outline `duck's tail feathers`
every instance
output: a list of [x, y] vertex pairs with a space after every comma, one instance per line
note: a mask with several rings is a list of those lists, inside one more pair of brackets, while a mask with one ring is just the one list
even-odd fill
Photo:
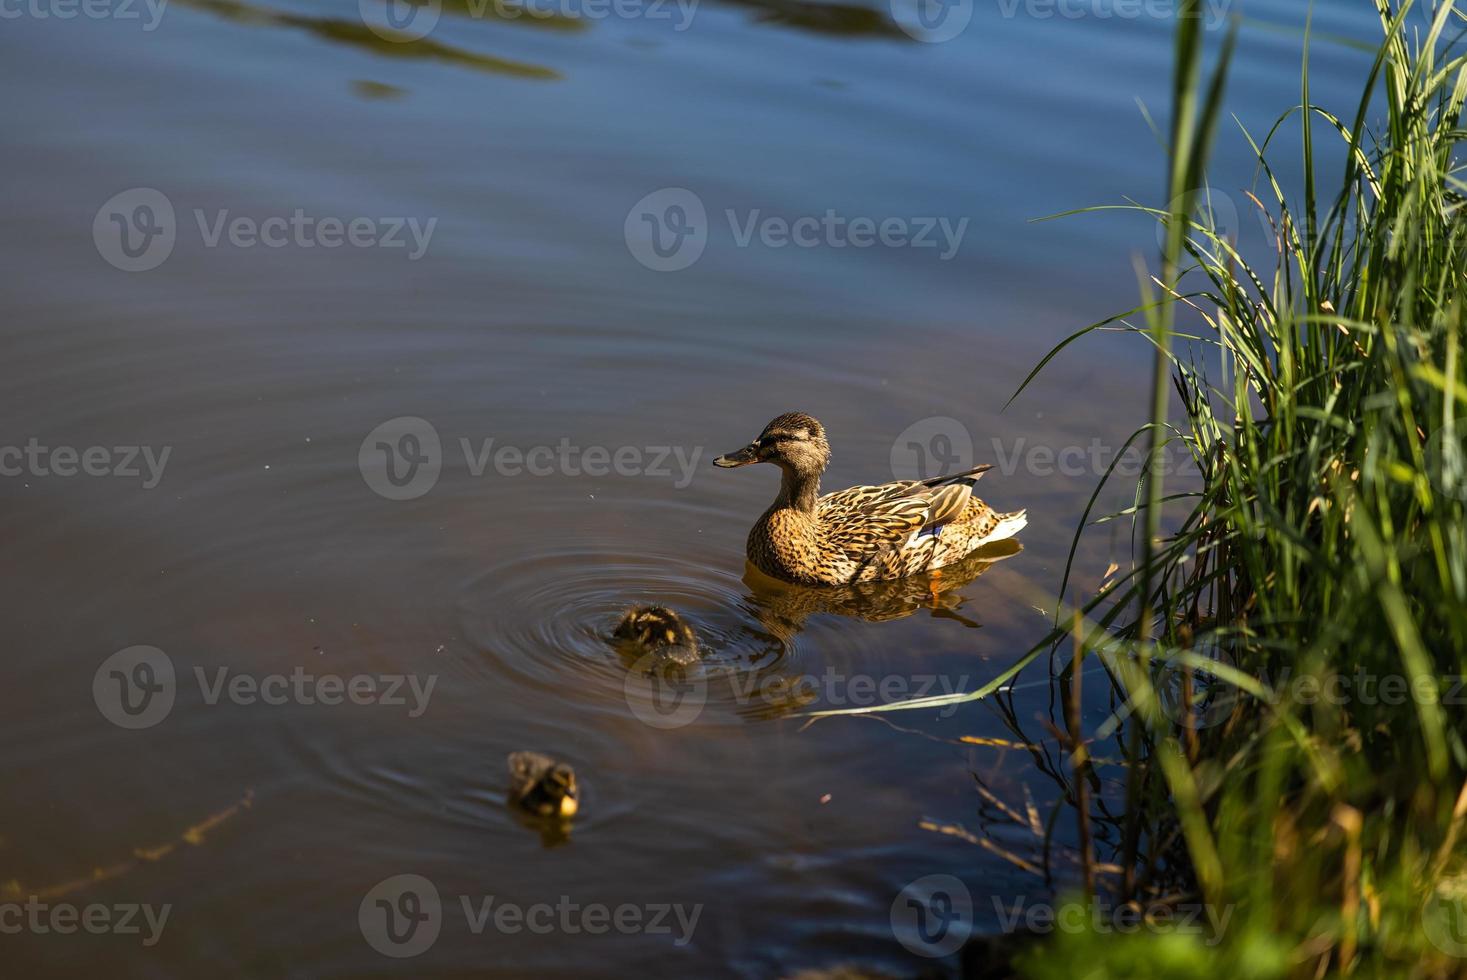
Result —
[[982, 539], [984, 544], [1005, 540], [1013, 537], [1020, 531], [1027, 526], [1027, 510], [1022, 510], [1001, 515], [997, 523], [989, 534]]
[[992, 464], [982, 464], [963, 472], [931, 478], [921, 481], [923, 486], [934, 487], [959, 482], [975, 483], [985, 472], [992, 468]]

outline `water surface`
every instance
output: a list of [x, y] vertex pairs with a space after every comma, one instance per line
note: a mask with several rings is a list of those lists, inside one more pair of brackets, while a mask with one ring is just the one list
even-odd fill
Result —
[[[345, 0], [173, 0], [158, 22], [20, 17], [0, 24], [3, 129], [1, 445], [168, 450], [159, 478], [21, 473], [0, 478], [8, 632], [3, 872], [13, 896], [58, 888], [56, 902], [170, 904], [171, 917], [157, 945], [118, 935], [0, 935], [0, 954], [16, 975], [613, 975], [769, 976], [853, 959], [908, 975], [928, 967], [892, 936], [890, 906], [906, 883], [931, 872], [958, 875], [972, 894], [979, 929], [997, 931], [996, 902], [1044, 901], [1054, 887], [990, 849], [920, 824], [949, 825], [1031, 859], [1035, 842], [978, 791], [1046, 815], [1056, 802], [1051, 684], [1041, 662], [1005, 700], [877, 720], [834, 718], [807, 727], [802, 711], [848, 704], [851, 676], [974, 690], [1041, 636], [1093, 473], [1058, 470], [1030, 450], [1120, 445], [1141, 416], [1148, 358], [1141, 345], [1098, 340], [1058, 362], [1006, 412], [1003, 406], [1038, 357], [1072, 330], [1135, 303], [1134, 258], [1156, 245], [1147, 223], [1121, 214], [1036, 224], [1030, 219], [1081, 205], [1157, 199], [1161, 157], [1136, 100], [1164, 124], [1171, 26], [1161, 19], [1039, 17], [980, 3], [967, 30], [943, 44], [913, 41], [885, 6], [705, 0], [686, 29], [640, 17], [542, 21], [473, 16], [451, 3], [422, 45], [385, 42]], [[902, 595], [840, 603], [770, 592], [745, 576], [743, 536], [776, 489], [773, 470], [714, 471], [710, 461], [793, 408], [822, 418], [836, 450], [826, 486], [890, 479], [904, 430], [944, 459], [965, 433], [974, 462], [1005, 462], [979, 488], [1000, 509], [1029, 508], [1024, 550], [932, 599]], [[686, 612], [709, 643], [706, 708], [689, 725], [662, 729], [640, 720], [626, 696], [627, 665], [602, 640], [624, 606], [662, 600]], [[690, 943], [659, 934], [473, 934], [456, 897], [703, 906]], [[967, 222], [958, 248], [740, 245], [726, 214]], [[427, 706], [240, 703], [208, 692], [220, 671], [236, 676], [432, 677]], [[379, 956], [358, 929], [358, 905], [378, 881], [407, 872], [432, 880], [448, 908], [439, 940], [413, 961]], [[526, 747], [559, 754], [582, 774], [586, 804], [568, 839], [547, 841], [503, 808], [505, 753]], [[288, 218], [435, 222], [425, 248], [209, 245], [220, 220]], [[163, 650], [178, 672], [176, 703], [155, 726], [127, 731], [108, 722], [91, 694], [99, 664], [135, 644]], [[634, 204], [665, 187], [690, 190], [708, 213], [707, 248], [689, 268], [663, 273], [639, 264], [624, 232]], [[430, 490], [403, 501], [375, 493], [358, 462], [368, 432], [402, 416], [426, 420], [440, 439], [442, 468]], [[1298, 36], [1245, 26], [1229, 106], [1246, 126], [1265, 129], [1297, 90]], [[150, 271], [123, 272], [93, 225], [108, 199], [136, 187], [160, 192], [175, 211], [173, 251]], [[1333, 45], [1316, 52], [1316, 98], [1349, 112], [1365, 55]], [[1130, 554], [1127, 525], [1098, 529], [1081, 550], [1081, 588]], [[574, 447], [544, 475], [477, 466], [487, 440], [493, 450]], [[1320, 4], [1318, 29], [1371, 38], [1370, 4]], [[1253, 179], [1241, 139], [1220, 136], [1217, 185], [1235, 192]], [[1256, 0], [1240, 13], [1297, 26], [1296, 4]], [[1057, 823], [1056, 880], [1073, 873], [1069, 815]], [[1106, 683], [1087, 685], [1087, 726], [1109, 712]], [[622, 473], [585, 452], [633, 450]]]

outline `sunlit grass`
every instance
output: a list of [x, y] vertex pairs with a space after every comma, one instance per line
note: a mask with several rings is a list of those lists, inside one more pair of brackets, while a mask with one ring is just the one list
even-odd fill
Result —
[[[1138, 486], [1136, 566], [1083, 604], [1075, 627], [1067, 610], [1045, 648], [1076, 633], [1086, 665], [1105, 669], [1129, 706], [1125, 830], [1113, 900], [1197, 902], [1228, 913], [1226, 926], [1203, 937], [1159, 936], [1161, 925], [1127, 937], [1089, 929], [1057, 935], [1023, 962], [1033, 976], [1308, 976], [1352, 972], [1370, 976], [1444, 976], [1467, 972], [1467, 917], [1462, 915], [1467, 709], [1456, 678], [1467, 674], [1467, 477], [1467, 383], [1461, 356], [1467, 252], [1457, 151], [1467, 67], [1452, 38], [1465, 25], [1450, 1], [1423, 12], [1377, 0], [1385, 38], [1352, 112], [1338, 116], [1310, 102], [1306, 37], [1300, 100], [1268, 134], [1245, 134], [1260, 158], [1259, 205], [1276, 231], [1273, 267], [1256, 269], [1212, 223], [1201, 193], [1232, 42], [1223, 45], [1212, 80], [1203, 80], [1204, 39], [1195, 1], [1179, 5], [1167, 209], [1145, 209], [1166, 227], [1166, 244], [1133, 328], [1156, 352], [1150, 421], [1139, 433], [1157, 464]], [[1185, 447], [1201, 472], [1201, 489], [1169, 496], [1160, 462], [1167, 445]], [[1297, 195], [1284, 193], [1267, 162], [1285, 151], [1302, 153], [1304, 179]], [[1326, 156], [1344, 175], [1331, 194], [1315, 182]], [[1282, 134], [1298, 130], [1300, 145], [1285, 150]]]

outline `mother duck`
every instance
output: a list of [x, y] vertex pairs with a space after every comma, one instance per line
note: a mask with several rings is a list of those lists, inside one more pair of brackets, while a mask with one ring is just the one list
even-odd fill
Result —
[[783, 471], [779, 495], [752, 528], [747, 541], [747, 558], [759, 570], [778, 579], [809, 585], [838, 585], [900, 578], [937, 569], [960, 560], [986, 544], [1010, 538], [1027, 525], [1025, 510], [1001, 514], [972, 494], [974, 484], [990, 466], [986, 464], [958, 474], [919, 481], [900, 481], [872, 486], [858, 486], [820, 496], [818, 482], [831, 457], [823, 425], [812, 416], [795, 412], [775, 417], [749, 446], [714, 459], [715, 466], [730, 468], [768, 461]]

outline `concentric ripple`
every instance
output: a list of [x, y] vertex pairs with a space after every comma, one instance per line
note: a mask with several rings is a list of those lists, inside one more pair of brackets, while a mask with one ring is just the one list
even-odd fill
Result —
[[[697, 633], [702, 653], [700, 662], [679, 673], [675, 683], [695, 686], [701, 706], [726, 708], [738, 701], [738, 692], [766, 673], [789, 669], [799, 656], [794, 632], [766, 624], [739, 577], [726, 570], [695, 563], [671, 554], [618, 555], [568, 548], [509, 558], [484, 570], [468, 584], [459, 605], [464, 638], [480, 650], [488, 669], [515, 674], [520, 684], [542, 696], [622, 714], [637, 708], [639, 677], [656, 687], [662, 675], [651, 679], [649, 665], [610, 642], [610, 634], [629, 606], [658, 603], [675, 609]], [[706, 713], [731, 718], [727, 710]]]

